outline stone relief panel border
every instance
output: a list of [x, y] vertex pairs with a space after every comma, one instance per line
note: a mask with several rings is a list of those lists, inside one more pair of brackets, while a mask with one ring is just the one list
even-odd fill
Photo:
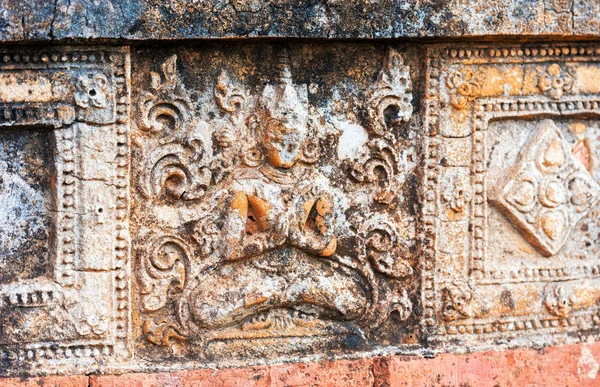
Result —
[[[600, 285], [598, 258], [593, 252], [586, 261], [574, 259], [571, 249], [570, 233], [582, 236], [578, 226], [587, 232], [587, 223], [579, 221], [592, 218], [598, 201], [598, 178], [591, 169], [594, 150], [593, 139], [584, 138], [582, 127], [600, 117], [600, 91], [584, 78], [595, 79], [600, 48], [586, 44], [561, 44], [500, 47], [431, 46], [428, 57], [423, 174], [423, 231], [422, 278], [423, 328], [432, 335], [431, 340], [468, 340], [483, 344], [498, 341], [520, 345], [537, 334], [546, 333], [555, 334], [553, 340], [569, 340], [565, 334], [584, 331], [579, 337], [595, 333], [599, 321], [596, 294]], [[490, 144], [493, 125], [501, 127], [497, 132], [519, 134], [522, 138], [522, 148], [509, 152], [516, 158], [515, 165], [508, 164], [500, 179], [489, 168], [489, 163], [499, 163]], [[511, 192], [508, 187], [517, 180], [520, 172], [552, 177], [552, 196], [546, 186], [521, 190], [514, 206], [506, 201]], [[528, 252], [521, 255], [534, 257], [528, 262], [517, 254], [504, 252], [498, 242], [496, 223], [500, 218], [515, 235], [516, 245]], [[514, 264], [502, 260], [512, 254], [517, 258]], [[595, 251], [597, 241], [591, 240], [585, 245]], [[578, 141], [572, 148], [564, 133]], [[546, 159], [539, 159], [540, 149], [546, 149]], [[585, 200], [578, 209], [578, 191]], [[538, 336], [538, 342], [549, 341]], [[578, 183], [586, 188], [579, 191]]]
[[[53, 138], [54, 158], [53, 208], [49, 210], [53, 223], [50, 245], [51, 270], [47, 275], [30, 280], [0, 284], [0, 316], [23, 314], [14, 329], [4, 320], [0, 345], [1, 374], [26, 369], [35, 372], [41, 364], [47, 372], [83, 367], [88, 370], [95, 369], [110, 359], [129, 357], [129, 224], [129, 49], [118, 47], [79, 48], [75, 47], [45, 48], [26, 47], [0, 49], [0, 136], [4, 130], [49, 130]], [[32, 325], [37, 336], [19, 332], [24, 326]]]

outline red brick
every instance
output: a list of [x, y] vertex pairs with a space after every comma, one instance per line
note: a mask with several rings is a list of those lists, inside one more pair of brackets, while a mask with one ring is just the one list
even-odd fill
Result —
[[334, 386], [338, 387], [365, 386], [386, 387], [417, 386], [516, 386], [521, 387], [540, 386], [544, 387], [563, 386], [600, 386], [600, 343], [550, 347], [539, 351], [529, 349], [474, 353], [466, 355], [443, 354], [431, 359], [398, 356], [369, 359], [345, 360], [234, 369], [181, 371], [170, 373], [137, 373], [118, 376], [111, 375], [91, 376], [54, 377], [22, 379], [18, 378], [0, 379], [0, 387], [71, 387], [88, 386], [88, 380], [92, 387], [235, 387]]
[[163, 387], [216, 387], [225, 386], [240, 387], [244, 386], [253, 387], [257, 387], [270, 386], [270, 382], [268, 370], [265, 366], [264, 368], [251, 368], [235, 369], [213, 370], [202, 370], [182, 371], [170, 373], [162, 373], [148, 374], [140, 373], [117, 376], [105, 375], [107, 376], [92, 376], [90, 386], [95, 387]]
[[334, 386], [339, 387], [362, 386], [372, 386], [374, 381], [372, 370], [372, 359], [362, 359], [353, 361], [342, 360], [333, 362], [310, 363], [306, 364], [302, 363], [278, 366], [271, 367], [270, 372], [272, 382], [271, 386], [277, 387], [292, 386]]
[[88, 376], [47, 376], [49, 377], [25, 378], [0, 378], [0, 387], [88, 387]]
[[467, 355], [440, 355], [433, 359], [422, 359], [395, 357], [390, 359], [389, 386], [501, 386], [541, 386], [545, 387], [560, 386], [600, 386], [600, 375], [596, 376], [598, 372], [598, 364], [596, 358], [600, 358], [600, 343], [579, 345], [568, 345], [544, 349], [540, 351], [532, 350], [514, 350], [499, 352], [486, 352]]

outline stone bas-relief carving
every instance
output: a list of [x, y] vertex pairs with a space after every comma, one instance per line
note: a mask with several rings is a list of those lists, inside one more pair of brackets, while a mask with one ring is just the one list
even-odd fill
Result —
[[0, 53], [0, 220], [0, 343], [0, 374], [120, 372], [239, 365], [395, 352], [422, 354], [477, 348], [550, 345], [598, 336], [600, 173], [597, 160], [600, 132], [599, 48], [594, 43], [501, 45], [330, 43], [220, 43], [191, 46], [8, 48]]
[[[424, 246], [423, 265], [423, 329], [431, 333], [429, 341], [440, 345], [489, 344], [527, 345], [570, 341], [573, 337], [584, 338], [598, 325], [598, 225], [599, 175], [596, 166], [599, 114], [596, 59], [599, 52], [597, 46], [577, 45], [524, 45], [520, 46], [434, 47], [429, 50], [425, 147], [424, 230], [431, 241]], [[462, 199], [456, 207], [454, 196]]]
[[[170, 55], [150, 67], [157, 70], [136, 79], [140, 86], [135, 144], [137, 185], [135, 251], [139, 284], [140, 333], [148, 341], [142, 344], [142, 353], [213, 358], [285, 353], [367, 347], [376, 335], [386, 335], [385, 326], [410, 330], [413, 311], [415, 261], [409, 249], [414, 245], [414, 221], [408, 211], [402, 185], [414, 174], [415, 164], [402, 163], [402, 157], [414, 156], [414, 141], [403, 139], [398, 130], [410, 131], [408, 124], [413, 112], [410, 70], [397, 50], [389, 48], [368, 63], [376, 80], [360, 79], [346, 100], [336, 97], [328, 101], [314, 102], [321, 93], [338, 93], [339, 84], [328, 82], [330, 89], [318, 90], [323, 85], [298, 81], [297, 48], [267, 45], [271, 67], [252, 62], [244, 64], [259, 71], [263, 81], [240, 75], [235, 61], [214, 66], [214, 76], [199, 78], [211, 92], [192, 103], [191, 91], [181, 74], [184, 55]], [[355, 135], [350, 130], [365, 136], [361, 139], [342, 137]], [[198, 72], [190, 71], [186, 78], [199, 77]], [[224, 55], [218, 52], [189, 55]]]
[[46, 373], [67, 368], [84, 367], [97, 362], [115, 361], [129, 357], [128, 237], [129, 97], [129, 54], [127, 48], [99, 48], [9, 49], [0, 52], [0, 116], [0, 185], [2, 230], [0, 234], [0, 363], [0, 374], [39, 369]]

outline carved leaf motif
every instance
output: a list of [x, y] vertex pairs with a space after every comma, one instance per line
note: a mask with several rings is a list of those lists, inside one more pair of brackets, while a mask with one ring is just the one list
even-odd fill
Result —
[[388, 47], [378, 78], [369, 95], [368, 102], [368, 115], [371, 128], [374, 133], [379, 136], [383, 136], [394, 127], [403, 122], [408, 122], [413, 113], [412, 100], [412, 83], [410, 79], [410, 67], [404, 65], [403, 57], [394, 49]]
[[217, 79], [214, 93], [218, 106], [225, 112], [230, 113], [239, 112], [244, 108], [246, 97], [239, 87], [235, 86], [225, 70], [222, 70]]
[[166, 304], [169, 291], [182, 291], [186, 280], [186, 276], [185, 261], [189, 259], [190, 254], [184, 242], [177, 237], [171, 236], [164, 236], [159, 238], [151, 244], [147, 254], [142, 259], [140, 271], [140, 278], [142, 298], [141, 302], [142, 309], [150, 312], [162, 309]]
[[161, 143], [167, 143], [177, 138], [181, 138], [186, 132], [191, 116], [191, 103], [187, 94], [183, 86], [178, 83], [176, 68], [177, 55], [172, 55], [161, 66], [164, 79], [164, 82], [159, 74], [152, 72], [150, 75], [150, 87], [152, 91], [148, 91], [142, 92], [138, 101], [139, 117], [138, 125], [141, 130], [160, 135]]
[[148, 157], [142, 178], [142, 187], [147, 196], [151, 198], [158, 198], [165, 197], [173, 199], [190, 200], [198, 199], [203, 196], [211, 181], [211, 172], [202, 160], [201, 153], [196, 152], [195, 147], [189, 147], [177, 144], [168, 144], [157, 147]]
[[400, 256], [399, 241], [400, 236], [394, 223], [383, 215], [375, 215], [362, 225], [357, 235], [357, 248], [360, 259], [364, 261], [368, 260], [373, 266], [376, 271], [391, 278], [400, 279], [412, 275], [413, 271], [407, 261]]

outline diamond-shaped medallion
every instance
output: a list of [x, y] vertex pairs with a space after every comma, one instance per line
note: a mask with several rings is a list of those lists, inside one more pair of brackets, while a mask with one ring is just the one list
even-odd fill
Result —
[[600, 187], [583, 165], [572, 153], [570, 145], [564, 138], [560, 130], [552, 120], [543, 120], [539, 125], [519, 154], [516, 164], [507, 170], [490, 192], [489, 201], [493, 204], [521, 231], [527, 240], [546, 256], [551, 256], [559, 252], [574, 227], [600, 199]]

